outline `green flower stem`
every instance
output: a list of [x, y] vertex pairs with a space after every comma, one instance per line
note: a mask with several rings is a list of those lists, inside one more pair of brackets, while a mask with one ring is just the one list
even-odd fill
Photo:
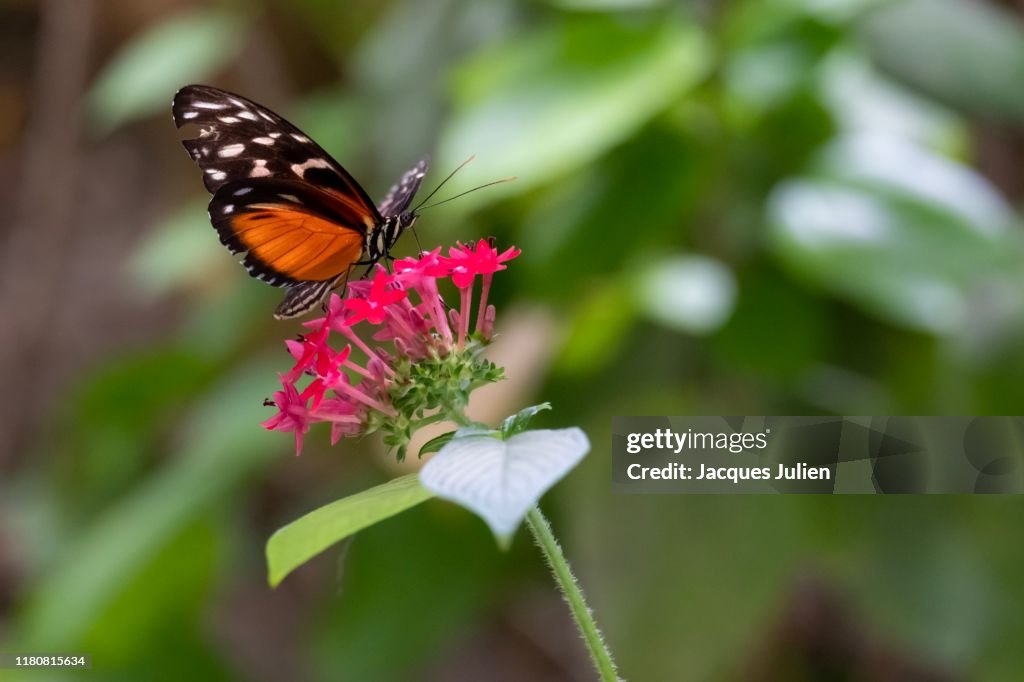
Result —
[[439, 412], [436, 414], [413, 421], [410, 426], [410, 431], [414, 432], [425, 426], [444, 421], [452, 421], [451, 415], [445, 412]]
[[599, 630], [581, 589], [551, 529], [549, 522], [536, 505], [527, 513], [527, 523], [536, 543], [545, 556], [554, 577], [564, 595], [579, 631], [584, 640], [593, 663], [600, 676], [601, 682], [619, 682], [616, 666]]

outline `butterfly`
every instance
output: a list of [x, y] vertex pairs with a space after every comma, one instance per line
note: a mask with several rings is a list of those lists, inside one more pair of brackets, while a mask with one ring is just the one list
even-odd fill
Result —
[[176, 126], [197, 125], [198, 134], [182, 143], [203, 172], [204, 185], [212, 195], [208, 215], [223, 244], [236, 254], [245, 253], [242, 263], [253, 277], [289, 290], [273, 316], [280, 320], [300, 316], [314, 308], [330, 291], [346, 283], [354, 266], [373, 264], [388, 257], [399, 237], [417, 221], [417, 208], [409, 209], [428, 169], [427, 159], [420, 160], [393, 185], [383, 200], [375, 205], [363, 187], [336, 161], [308, 136], [281, 116], [245, 97], [210, 86], [189, 85], [176, 92], [171, 106]]

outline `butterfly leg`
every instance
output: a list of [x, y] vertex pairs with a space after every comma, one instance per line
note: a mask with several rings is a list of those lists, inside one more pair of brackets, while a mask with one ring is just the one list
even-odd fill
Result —
[[417, 246], [417, 254], [423, 254], [424, 250], [420, 241], [414, 224], [409, 226], [411, 230], [415, 239]]

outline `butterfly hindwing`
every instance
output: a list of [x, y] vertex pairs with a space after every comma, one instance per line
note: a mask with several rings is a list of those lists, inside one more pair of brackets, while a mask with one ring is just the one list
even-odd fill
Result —
[[277, 308], [273, 316], [277, 319], [289, 319], [302, 315], [314, 307], [325, 297], [327, 293], [347, 279], [347, 275], [337, 279], [318, 282], [303, 282], [291, 286], [285, 298]]

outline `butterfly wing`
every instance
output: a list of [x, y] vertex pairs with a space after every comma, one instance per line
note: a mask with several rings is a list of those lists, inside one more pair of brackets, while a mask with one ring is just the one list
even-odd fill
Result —
[[203, 172], [204, 184], [213, 195], [209, 215], [223, 243], [236, 253], [247, 252], [243, 262], [252, 276], [292, 290], [278, 309], [278, 316], [293, 317], [313, 307], [333, 287], [346, 278], [353, 263], [359, 261], [367, 239], [383, 222], [380, 213], [356, 180], [303, 132], [275, 113], [239, 95], [208, 86], [190, 85], [176, 93], [172, 107], [176, 126], [198, 125], [198, 136], [184, 140], [184, 145]]
[[212, 194], [222, 185], [243, 178], [271, 178], [300, 179], [353, 198], [379, 223], [379, 214], [365, 191], [343, 167], [299, 129], [274, 112], [239, 95], [208, 86], [188, 85], [176, 93], [172, 105], [174, 120], [178, 128], [192, 124], [198, 126], [198, 136], [182, 142], [204, 173], [204, 184]]
[[364, 244], [363, 232], [354, 227], [360, 215], [357, 209], [338, 200], [334, 195], [308, 183], [291, 180], [266, 179], [261, 181], [243, 180], [220, 186], [210, 204], [210, 218], [223, 243], [234, 253], [246, 252], [243, 263], [252, 275], [275, 286], [292, 286], [302, 282], [332, 280], [347, 272], [351, 264], [359, 260]]
[[392, 186], [386, 196], [377, 206], [378, 213], [385, 218], [395, 217], [406, 211], [417, 192], [428, 169], [428, 158], [423, 158], [402, 176], [398, 182]]

